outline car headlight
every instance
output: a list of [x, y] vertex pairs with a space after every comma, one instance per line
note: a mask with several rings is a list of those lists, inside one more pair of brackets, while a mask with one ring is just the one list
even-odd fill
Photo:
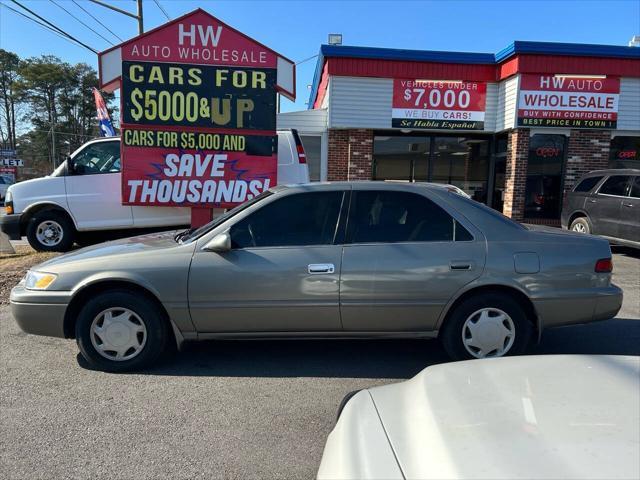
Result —
[[33, 290], [45, 290], [54, 282], [57, 277], [57, 275], [51, 273], [32, 271], [28, 271], [24, 281], [25, 281], [25, 288]]

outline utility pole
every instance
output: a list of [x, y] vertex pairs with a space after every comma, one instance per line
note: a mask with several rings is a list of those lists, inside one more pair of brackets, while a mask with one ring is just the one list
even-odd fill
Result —
[[137, 14], [134, 14], [126, 10], [111, 5], [101, 0], [90, 0], [91, 2], [102, 6], [109, 9], [130, 17], [136, 19], [138, 23], [138, 33], [140, 34], [144, 33], [143, 14], [143, 0], [136, 0], [137, 4]]
[[144, 32], [143, 17], [143, 0], [137, 0], [137, 11], [138, 29], [139, 35], [143, 34]]
[[51, 127], [52, 148], [52, 159], [53, 169], [57, 168], [58, 165], [56, 155], [56, 139], [54, 125], [52, 122]]

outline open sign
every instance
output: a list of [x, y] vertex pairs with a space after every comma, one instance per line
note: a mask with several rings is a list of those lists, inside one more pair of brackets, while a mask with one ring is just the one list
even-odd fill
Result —
[[535, 152], [537, 156], [545, 158], [551, 157], [555, 157], [560, 155], [560, 149], [555, 147], [538, 147]]
[[633, 150], [623, 150], [618, 152], [617, 158], [622, 159], [627, 159], [636, 158], [637, 154], [637, 151]]

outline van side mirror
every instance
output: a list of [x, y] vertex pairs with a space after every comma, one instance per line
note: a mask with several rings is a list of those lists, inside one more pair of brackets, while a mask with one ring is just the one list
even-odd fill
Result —
[[225, 232], [217, 235], [208, 242], [207, 242], [203, 248], [203, 250], [210, 251], [218, 253], [222, 253], [227, 252], [231, 250], [231, 238], [229, 233]]

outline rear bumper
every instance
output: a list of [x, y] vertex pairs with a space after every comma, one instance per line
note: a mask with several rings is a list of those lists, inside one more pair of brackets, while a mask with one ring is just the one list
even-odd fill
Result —
[[66, 309], [71, 297], [71, 292], [47, 292], [26, 290], [21, 284], [12, 289], [10, 299], [12, 314], [18, 325], [23, 331], [30, 334], [65, 338], [64, 327], [64, 321]]
[[559, 296], [554, 298], [532, 299], [535, 308], [540, 318], [542, 329], [558, 326], [585, 323], [612, 318], [616, 316], [622, 306], [623, 292], [618, 286], [612, 286], [586, 290], [570, 296]]
[[12, 214], [10, 215], [4, 215], [0, 216], [0, 230], [8, 236], [12, 240], [19, 240], [21, 237], [21, 229], [20, 220], [21, 214]]

